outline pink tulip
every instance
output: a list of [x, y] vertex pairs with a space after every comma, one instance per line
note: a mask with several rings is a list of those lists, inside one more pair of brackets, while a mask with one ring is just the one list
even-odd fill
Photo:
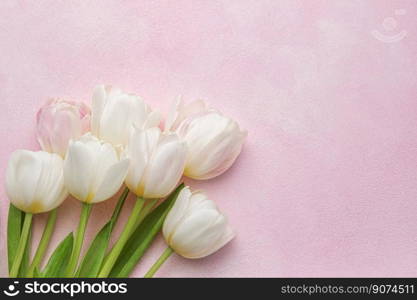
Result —
[[56, 99], [52, 99], [45, 104], [37, 113], [37, 137], [42, 149], [45, 151], [58, 154], [65, 157], [70, 139], [77, 139], [90, 130], [90, 109], [85, 104], [78, 102], [67, 101]]

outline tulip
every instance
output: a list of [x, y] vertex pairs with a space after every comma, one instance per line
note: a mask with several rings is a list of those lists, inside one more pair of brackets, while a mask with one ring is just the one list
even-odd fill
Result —
[[25, 150], [17, 150], [11, 156], [6, 173], [6, 192], [13, 205], [27, 213], [35, 214], [49, 211], [59, 206], [67, 196], [67, 191], [64, 185], [63, 166], [63, 160], [59, 155], [42, 151], [36, 152]]
[[101, 141], [89, 133], [87, 133], [78, 140], [71, 141], [64, 164], [65, 183], [70, 194], [77, 199], [86, 203], [97, 203], [111, 198], [120, 188], [125, 178], [129, 163], [128, 159], [120, 159], [118, 152], [111, 144]]
[[[110, 272], [132, 232], [138, 227], [140, 223], [153, 206], [156, 199], [164, 197], [171, 193], [180, 180], [183, 172], [187, 149], [185, 143], [180, 141], [177, 135], [173, 133], [162, 133], [158, 127], [153, 127], [143, 130], [136, 128], [132, 131], [130, 139], [124, 153], [130, 160], [130, 164], [125, 183], [130, 190], [138, 196], [136, 202], [120, 236], [107, 257], [99, 274], [99, 277], [106, 277]], [[146, 198], [148, 202], [144, 208]]]
[[140, 128], [145, 128], [158, 126], [160, 119], [160, 115], [152, 110], [142, 99], [135, 95], [124, 93], [120, 90], [109, 86], [100, 85], [94, 90], [92, 105], [92, 115], [91, 128], [93, 134], [103, 140], [111, 143], [117, 146], [121, 145], [123, 146], [127, 144], [130, 133], [134, 125]]
[[246, 130], [241, 130], [236, 122], [217, 111], [207, 107], [203, 101], [195, 101], [186, 106], [180, 99], [169, 115], [166, 122], [165, 131], [175, 131], [183, 141], [187, 142], [188, 148], [188, 153], [184, 173], [184, 175], [191, 178], [200, 180], [213, 178], [223, 173], [230, 168], [240, 153], [247, 134]]
[[[10, 273], [10, 277], [16, 277], [18, 273], [26, 246], [31, 226], [33, 214], [41, 213], [53, 210], [61, 204], [68, 195], [67, 191], [64, 185], [63, 164], [63, 160], [59, 155], [42, 151], [36, 152], [25, 150], [17, 150], [11, 156], [6, 173], [6, 192], [12, 204], [21, 210], [26, 212], [22, 229], [13, 264]], [[38, 264], [44, 253], [47, 245], [55, 223], [56, 211], [52, 211], [46, 227], [48, 233], [43, 235], [32, 265]]]
[[78, 140], [70, 142], [68, 152], [64, 164], [64, 176], [66, 185], [70, 194], [77, 199], [84, 203], [81, 213], [80, 220], [77, 230], [72, 254], [67, 269], [67, 276], [70, 277], [74, 275], [81, 249], [87, 224], [91, 209], [91, 204], [107, 200], [117, 193], [124, 181], [128, 167], [129, 159], [120, 159], [119, 155], [115, 148], [109, 143], [104, 142], [98, 139], [89, 133], [87, 133]]
[[168, 245], [177, 253], [184, 257], [193, 259], [207, 256], [217, 251], [227, 243], [234, 237], [234, 233], [229, 225], [225, 216], [219, 212], [214, 202], [208, 199], [204, 193], [200, 192], [191, 192], [187, 186], [180, 193], [174, 205], [168, 214], [163, 226], [163, 235]]
[[147, 198], [162, 198], [170, 194], [178, 183], [182, 175], [187, 152], [187, 148], [184, 142], [180, 141], [178, 137], [175, 133], [162, 133], [159, 128], [155, 127], [144, 130], [134, 129], [128, 145], [125, 154], [130, 160], [130, 164], [126, 180], [126, 184], [130, 190], [140, 197]]
[[152, 277], [162, 264], [174, 251], [178, 254], [186, 258], [195, 259], [207, 256], [215, 252], [224, 246], [234, 237], [234, 233], [229, 225], [225, 216], [219, 212], [214, 202], [208, 199], [206, 195], [201, 192], [191, 192], [189, 187], [185, 187], [179, 194], [175, 203], [165, 219], [162, 232], [168, 247], [157, 261], [146, 274], [145, 277]]
[[69, 140], [78, 138], [88, 131], [90, 128], [90, 109], [85, 104], [68, 101], [58, 100], [51, 100], [39, 110], [37, 114], [37, 138], [42, 149], [47, 152], [56, 153], [64, 158], [68, 147]]

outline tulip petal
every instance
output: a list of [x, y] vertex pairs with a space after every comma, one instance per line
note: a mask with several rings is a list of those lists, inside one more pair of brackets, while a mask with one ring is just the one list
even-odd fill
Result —
[[95, 91], [93, 97], [92, 131], [96, 136], [105, 141], [111, 143], [115, 146], [119, 145], [124, 146], [127, 144], [130, 134], [134, 126], [141, 129], [159, 125], [160, 119], [160, 115], [152, 111], [148, 105], [139, 97], [135, 95], [125, 93], [118, 89], [111, 87], [98, 86]]
[[223, 247], [234, 238], [236, 234], [230, 225], [227, 225], [227, 226], [221, 237], [217, 242], [217, 244], [213, 246], [211, 253], [202, 255], [206, 256], [217, 251]]
[[171, 209], [168, 214], [164, 222], [163, 227], [163, 234], [169, 245], [174, 230], [179, 223], [180, 223], [183, 218], [183, 212], [187, 210], [190, 205], [191, 198], [192, 194], [189, 187], [186, 187], [182, 189], [177, 197], [175, 204]]
[[189, 154], [187, 160], [184, 174], [190, 178], [201, 179], [208, 179], [219, 175], [228, 169], [233, 163], [239, 154], [241, 150], [244, 139], [246, 136], [246, 132], [241, 132], [237, 123], [225, 117], [214, 111], [184, 123], [179, 131], [180, 131], [190, 148]]
[[164, 136], [165, 141], [166, 139], [171, 141], [162, 142], [154, 152], [146, 170], [146, 174], [144, 180], [144, 184], [145, 188], [144, 195], [145, 198], [161, 198], [166, 196], [174, 189], [181, 177], [184, 169], [184, 165], [186, 157], [186, 145], [178, 141], [176, 135]]
[[98, 189], [92, 202], [97, 203], [108, 199], [112, 197], [119, 190], [125, 179], [127, 172], [129, 164], [129, 159], [124, 159], [110, 167], [107, 171]]
[[59, 99], [51, 99], [37, 112], [37, 138], [41, 148], [45, 151], [59, 154], [63, 158], [67, 151], [69, 140], [79, 138], [81, 135], [89, 130], [90, 109], [84, 104], [70, 101], [66, 101]]
[[193, 212], [190, 216], [184, 219], [177, 227], [171, 239], [171, 247], [179, 254], [187, 258], [198, 258], [206, 256], [218, 250], [219, 240], [221, 240], [227, 225], [227, 219], [216, 210], [199, 210]]
[[150, 158], [154, 148], [157, 146], [159, 139], [161, 133], [159, 128], [154, 127], [146, 130], [141, 130], [135, 127], [132, 132], [126, 153], [128, 158], [130, 159], [130, 165], [126, 179], [126, 184], [130, 190], [135, 191], [138, 189], [144, 175], [146, 166]]
[[94, 151], [93, 154], [94, 159], [93, 166], [93, 179], [90, 183], [90, 194], [95, 195], [108, 171], [113, 165], [119, 161], [118, 155], [115, 149], [111, 144], [107, 143], [101, 143], [101, 141], [94, 139], [91, 143], [90, 147]]
[[[57, 207], [64, 201], [68, 194], [64, 186], [63, 165], [63, 161], [61, 157], [57, 154], [51, 154], [44, 152], [39, 154], [43, 156], [44, 162], [44, 166], [42, 170], [38, 184], [35, 197], [38, 201], [42, 203], [43, 208], [42, 211], [44, 212], [49, 211]], [[38, 210], [33, 212], [39, 212]]]
[[161, 120], [162, 117], [160, 113], [155, 111], [153, 111], [149, 113], [147, 118], [143, 125], [144, 130], [145, 129], [159, 126], [159, 124]]
[[81, 124], [75, 111], [63, 111], [55, 117], [55, 121], [53, 127], [53, 134], [51, 137], [53, 140], [52, 147], [53, 152], [59, 154], [63, 157], [65, 157], [68, 145], [70, 139], [76, 139], [80, 137], [82, 133]]
[[65, 183], [70, 194], [76, 198], [81, 201], [87, 201], [89, 196], [90, 188], [90, 183], [93, 177], [93, 164], [95, 160], [93, 152], [85, 145], [80, 141], [75, 141], [77, 142], [72, 142], [68, 150], [68, 153], [64, 165], [64, 173]]
[[16, 150], [11, 156], [6, 173], [6, 192], [11, 202], [19, 209], [24, 210], [34, 197], [38, 177], [42, 169], [40, 162], [34, 159], [31, 152], [26, 150]]
[[114, 147], [109, 143], [104, 142], [89, 133], [81, 137], [78, 141], [71, 143], [64, 165], [64, 172], [66, 185], [70, 194], [79, 200], [87, 203], [104, 201], [114, 195], [119, 189], [125, 178], [128, 166], [128, 161], [124, 160], [120, 161], [118, 153]]
[[197, 100], [187, 104], [184, 103], [181, 96], [178, 96], [172, 104], [166, 119], [165, 126], [165, 132], [171, 131], [175, 131], [180, 125], [182, 121], [195, 115], [202, 113], [207, 110], [207, 106], [205, 102], [201, 100]]
[[[184, 106], [180, 116], [180, 120], [178, 121], [182, 121], [185, 119], [194, 116], [192, 115], [197, 115], [203, 113], [207, 110], [207, 104], [202, 100], [195, 100]], [[179, 124], [178, 122], [177, 127]]]
[[123, 96], [109, 98], [100, 120], [100, 137], [106, 141], [110, 141], [114, 144], [126, 144], [131, 127], [133, 125], [133, 121], [134, 113], [137, 113], [137, 111], [132, 111], [134, 104], [135, 100], [133, 97], [126, 95], [121, 95]]
[[48, 211], [60, 205], [67, 195], [64, 185], [63, 174], [63, 163], [62, 158], [58, 155], [42, 151], [36, 152], [25, 150], [18, 150], [12, 154], [8, 167], [6, 175], [6, 192], [10, 200], [15, 206], [24, 211], [30, 213], [39, 213]]
[[229, 169], [241, 151], [244, 138], [242, 138], [242, 134], [234, 134], [233, 131], [239, 130], [231, 124], [227, 130], [225, 130], [211, 141], [199, 154], [199, 164], [195, 161], [190, 161], [193, 167], [187, 169], [187, 177], [189, 174], [191, 178], [205, 179], [209, 179], [217, 176]]
[[183, 101], [181, 96], [179, 94], [172, 103], [165, 121], [164, 127], [164, 131], [166, 132], [175, 130], [174, 127], [174, 123], [178, 121], [179, 112], [182, 110], [183, 105]]
[[194, 210], [207, 209], [217, 210], [217, 208], [214, 202], [214, 201], [209, 200], [205, 194], [201, 192], [195, 191], [192, 194], [190, 204], [188, 209], [190, 210]]
[[95, 89], [93, 93], [92, 102], [91, 126], [91, 130], [94, 135], [99, 136], [100, 136], [100, 122], [106, 102], [106, 90], [104, 85], [100, 85], [95, 88]]
[[186, 169], [198, 167], [201, 161], [205, 159], [205, 156], [201, 155], [201, 151], [209, 151], [213, 149], [207, 147], [211, 141], [217, 137], [227, 128], [229, 120], [220, 116], [216, 114], [209, 114], [199, 118], [195, 122], [191, 121], [188, 123], [183, 123], [179, 131], [179, 135], [186, 140], [190, 150], [188, 156]]

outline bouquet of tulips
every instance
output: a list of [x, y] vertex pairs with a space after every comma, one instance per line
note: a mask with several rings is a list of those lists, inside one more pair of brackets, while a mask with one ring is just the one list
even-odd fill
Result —
[[[11, 203], [9, 210], [7, 236], [9, 277], [128, 277], [161, 229], [168, 247], [144, 277], [152, 277], [167, 258], [174, 252], [184, 257], [193, 259], [207, 256], [221, 248], [233, 238], [234, 234], [225, 217], [202, 191], [194, 191], [180, 183], [182, 176], [200, 180], [210, 179], [223, 173], [231, 166], [241, 151], [246, 134], [237, 123], [198, 100], [185, 105], [181, 99], [177, 99], [162, 125], [161, 115], [152, 109], [138, 96], [125, 93], [114, 87], [100, 85], [94, 90], [91, 109], [84, 104], [60, 100], [52, 100], [40, 109], [37, 115], [37, 137], [42, 151], [17, 150], [11, 155], [6, 173], [6, 191]], [[81, 202], [81, 209], [78, 227], [63, 238], [48, 259], [44, 257], [54, 230], [58, 207], [70, 195]], [[90, 213], [95, 203], [105, 201], [113, 196], [126, 185], [109, 219], [86, 248], [84, 257], [80, 257]], [[136, 201], [119, 237], [112, 246], [109, 241], [129, 192], [135, 194]], [[42, 234], [32, 259], [30, 253], [32, 219], [38, 214], [49, 212]]]

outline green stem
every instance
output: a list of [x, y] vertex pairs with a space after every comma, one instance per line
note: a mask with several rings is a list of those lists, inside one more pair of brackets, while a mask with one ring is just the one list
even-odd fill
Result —
[[145, 205], [139, 214], [135, 224], [135, 226], [131, 233], [132, 234], [138, 227], [145, 218], [152, 210], [155, 206], [155, 204], [160, 200], [158, 199], [148, 199], [144, 201], [146, 205]]
[[46, 224], [40, 241], [34, 257], [32, 262], [28, 270], [26, 275], [28, 278], [32, 278], [34, 273], [35, 268], [37, 268], [41, 262], [44, 254], [49, 244], [50, 239], [54, 230], [55, 225], [57, 216], [57, 209], [53, 209], [49, 214], [48, 219]]
[[30, 213], [26, 213], [25, 216], [24, 222], [21, 234], [14, 261], [13, 265], [10, 272], [10, 277], [13, 278], [17, 277], [22, 260], [28, 238], [28, 236], [30, 231], [32, 220], [32, 216], [34, 216]]
[[145, 275], [144, 278], [152, 278], [154, 275], [165, 261], [169, 258], [172, 253], [174, 252], [173, 249], [168, 246], [158, 259], [152, 266]]
[[80, 218], [79, 224], [76, 232], [75, 239], [71, 256], [70, 260], [68, 264], [66, 275], [68, 277], [73, 277], [77, 266], [84, 238], [87, 223], [91, 212], [92, 204], [87, 203], [83, 202], [83, 205]]
[[[120, 196], [117, 203], [115, 207], [112, 215], [109, 221], [111, 222], [110, 227], [110, 236], [118, 220], [121, 211], [124, 205], [126, 199], [129, 193], [129, 189], [126, 187], [123, 192]], [[75, 273], [75, 277], [78, 278], [80, 277], [81, 267], [83, 265], [84, 261], [82, 261], [82, 262], [78, 268], [77, 272]], [[106, 249], [106, 251], [108, 246], [108, 242], [107, 241]], [[106, 223], [103, 227], [102, 229], [108, 224]], [[90, 247], [93, 245], [91, 244], [90, 243]], [[94, 242], [94, 240], [93, 239], [92, 243]], [[87, 250], [90, 251], [90, 249]]]
[[98, 276], [100, 278], [107, 277], [114, 265], [122, 250], [129, 238], [134, 229], [138, 216], [141, 211], [145, 201], [142, 197], [137, 197], [136, 203], [128, 220], [118, 240], [113, 247], [105, 260], [102, 268]]

